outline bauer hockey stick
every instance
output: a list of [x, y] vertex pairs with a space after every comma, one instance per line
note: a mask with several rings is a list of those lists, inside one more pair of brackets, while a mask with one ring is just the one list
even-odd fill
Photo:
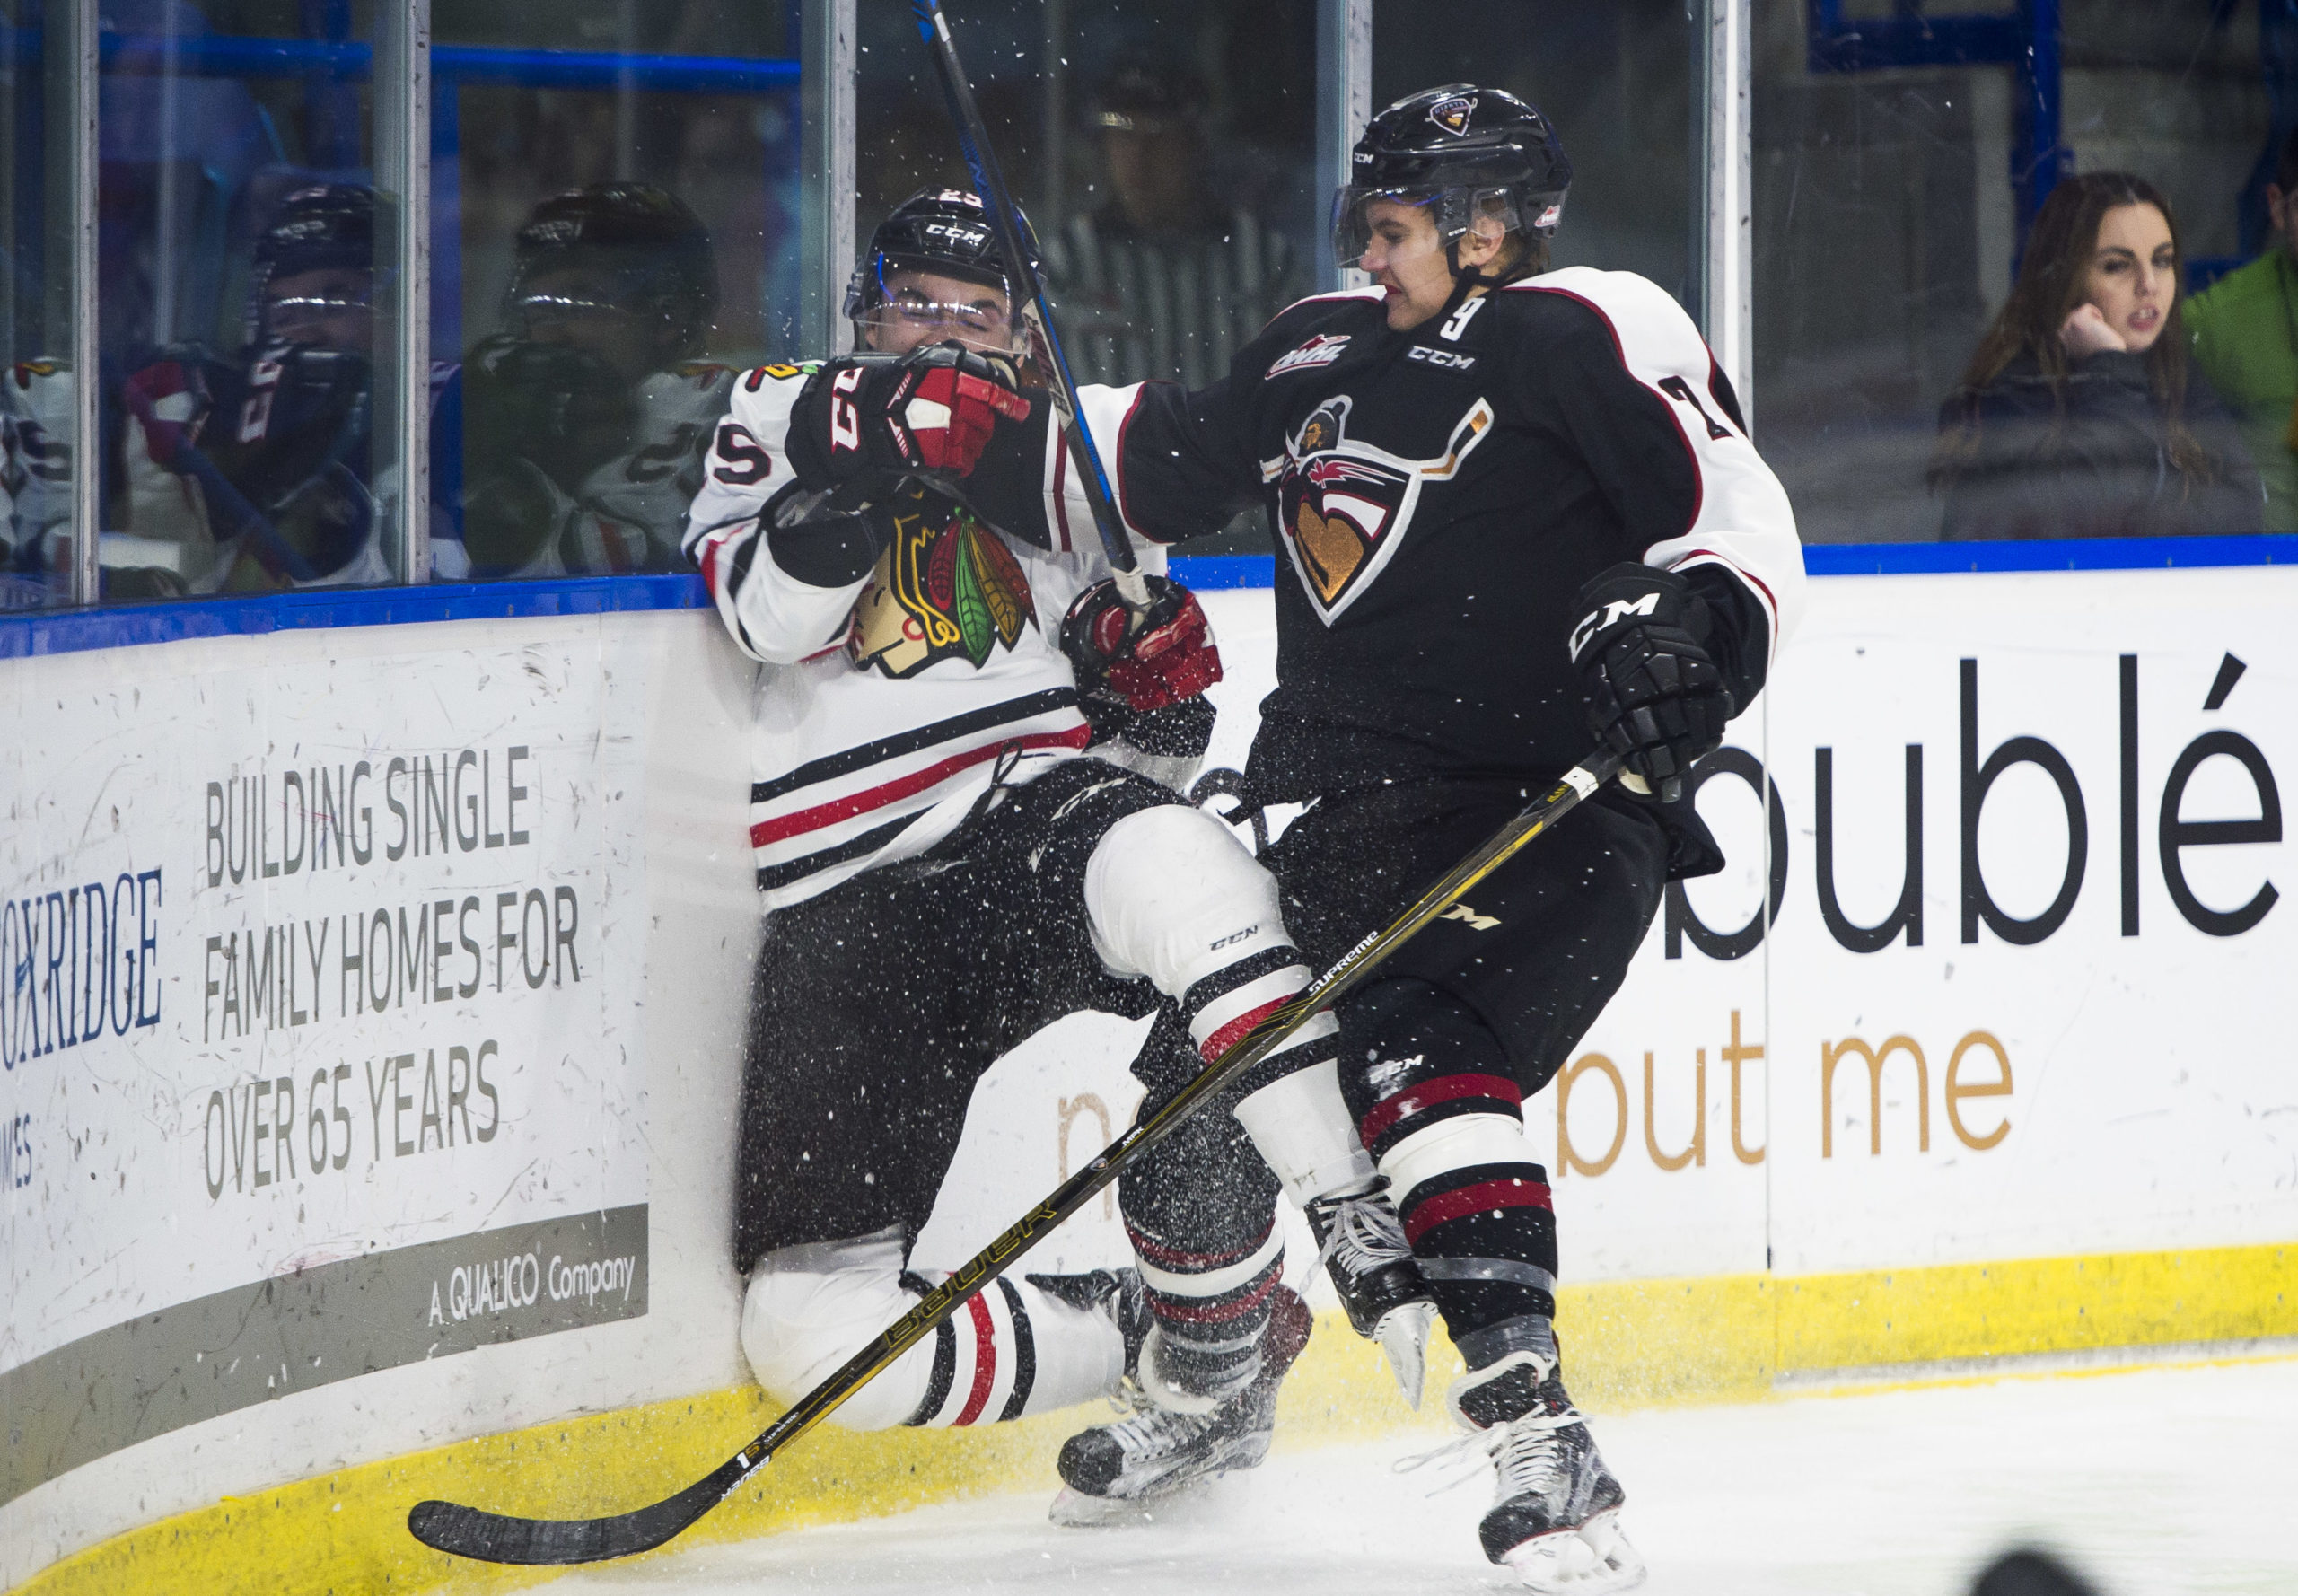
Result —
[[438, 1500], [422, 1501], [408, 1512], [409, 1532], [435, 1549], [474, 1559], [521, 1565], [569, 1565], [631, 1556], [660, 1546], [696, 1521], [758, 1469], [923, 1339], [1062, 1223], [1116, 1179], [1125, 1167], [1362, 981], [1397, 949], [1622, 769], [1620, 756], [1601, 750], [1532, 802], [1386, 927], [1366, 936], [1318, 979], [1223, 1053], [1153, 1116], [1140, 1121], [941, 1284], [744, 1448], [705, 1478], [666, 1499], [630, 1513], [585, 1520], [539, 1520], [506, 1516]]
[[1104, 464], [1078, 406], [1075, 381], [1054, 329], [1042, 282], [1031, 264], [1016, 219], [1020, 215], [1004, 181], [938, 0], [912, 0], [913, 13], [939, 75], [965, 162], [990, 216], [1034, 360], [1049, 380], [1049, 394], [1062, 433], [1079, 464], [1079, 475], [1100, 540], [1111, 566], [1119, 599], [1137, 617], [1149, 609], [1151, 600], [1127, 534], [1118, 513]]

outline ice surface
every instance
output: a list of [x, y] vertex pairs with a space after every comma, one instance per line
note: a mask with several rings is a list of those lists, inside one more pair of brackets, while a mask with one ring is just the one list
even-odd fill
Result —
[[[1598, 1416], [1596, 1436], [1630, 1494], [1625, 1523], [1650, 1565], [1652, 1596], [1949, 1596], [1994, 1552], [2014, 1543], [2060, 1548], [2110, 1596], [2298, 1592], [2298, 1360], [2071, 1376]], [[1400, 1596], [1518, 1588], [1480, 1556], [1474, 1535], [1489, 1475], [1428, 1496], [1430, 1469], [1399, 1478], [1390, 1464], [1430, 1444], [1425, 1433], [1377, 1443], [1278, 1453], [1261, 1470], [1224, 1481], [1213, 1498], [1156, 1526], [1077, 1531], [1046, 1521], [1047, 1490], [936, 1505], [890, 1519], [820, 1529], [570, 1576], [553, 1592], [761, 1596], [805, 1592], [863, 1593], [1108, 1592], [1125, 1596]]]

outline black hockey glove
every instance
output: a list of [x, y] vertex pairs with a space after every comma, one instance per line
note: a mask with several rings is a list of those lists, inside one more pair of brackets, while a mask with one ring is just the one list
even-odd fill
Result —
[[1692, 762], [1718, 747], [1738, 706], [1703, 640], [1710, 627], [1706, 604], [1684, 580], [1669, 572], [1631, 562], [1612, 566], [1583, 587], [1575, 605], [1582, 616], [1568, 639], [1569, 657], [1581, 672], [1591, 730], [1601, 743], [1625, 757], [1628, 776], [1666, 803], [1680, 800]]
[[807, 514], [787, 523], [774, 523], [767, 531], [767, 545], [776, 566], [794, 578], [817, 587], [833, 588], [848, 585], [867, 576], [895, 536], [895, 510], [891, 504], [868, 504], [849, 510], [840, 506], [846, 495], [832, 495]]
[[902, 356], [856, 355], [826, 363], [804, 386], [793, 408], [788, 441], [789, 456], [801, 483], [818, 489], [867, 480], [882, 488], [912, 473], [958, 478], [972, 470], [1000, 420], [1024, 421], [1031, 411], [1012, 362], [948, 342], [922, 347]]

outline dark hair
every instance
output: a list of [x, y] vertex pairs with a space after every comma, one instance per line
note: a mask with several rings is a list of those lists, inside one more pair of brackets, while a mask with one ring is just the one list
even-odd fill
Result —
[[2185, 423], [2188, 342], [2179, 303], [2184, 260], [2177, 217], [2167, 198], [2146, 180], [2127, 172], [2093, 172], [2059, 179], [2033, 223], [2012, 294], [1978, 344], [1954, 399], [1960, 425], [1944, 422], [1929, 475], [1934, 492], [1951, 486], [1977, 448], [1978, 396], [2021, 355], [2031, 356], [2052, 388], [2057, 413], [2064, 418], [2067, 360], [2059, 331], [2069, 315], [2083, 303], [2101, 222], [2108, 211], [2129, 205], [2149, 205], [2159, 212], [2170, 231], [2173, 255], [2171, 296], [2159, 333], [2145, 357], [2152, 393], [2164, 417], [2168, 454], [2188, 487], [2215, 476], [2214, 462]]
[[2286, 197], [2298, 189], [2298, 127], [2294, 127], [2285, 142], [2277, 160], [2274, 181]]

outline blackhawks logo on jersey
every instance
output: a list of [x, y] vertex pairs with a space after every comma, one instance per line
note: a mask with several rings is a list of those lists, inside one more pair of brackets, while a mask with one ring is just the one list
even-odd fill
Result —
[[848, 647], [855, 662], [897, 679], [912, 676], [943, 659], [961, 658], [978, 669], [999, 645], [1011, 651], [1025, 627], [1036, 625], [1033, 599], [1022, 567], [996, 533], [945, 498], [918, 489], [896, 515], [894, 541], [881, 555], [856, 606]]
[[1443, 454], [1429, 460], [1407, 459], [1345, 436], [1352, 399], [1344, 394], [1321, 405], [1289, 440], [1284, 458], [1263, 464], [1264, 478], [1277, 485], [1281, 529], [1297, 574], [1320, 618], [1329, 627], [1379, 575], [1406, 534], [1425, 482], [1450, 478], [1491, 429], [1494, 412], [1479, 398], [1454, 425]]

